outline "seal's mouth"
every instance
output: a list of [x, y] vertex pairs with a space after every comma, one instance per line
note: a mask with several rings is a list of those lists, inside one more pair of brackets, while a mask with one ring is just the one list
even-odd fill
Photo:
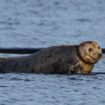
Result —
[[98, 54], [98, 56], [96, 58], [92, 57], [87, 54], [86, 57], [86, 58], [88, 62], [88, 63], [93, 64], [97, 63], [102, 57], [102, 54]]

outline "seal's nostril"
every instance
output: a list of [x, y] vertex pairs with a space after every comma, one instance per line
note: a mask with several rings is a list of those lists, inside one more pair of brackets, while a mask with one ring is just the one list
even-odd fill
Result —
[[100, 57], [103, 55], [100, 53], [99, 56]]

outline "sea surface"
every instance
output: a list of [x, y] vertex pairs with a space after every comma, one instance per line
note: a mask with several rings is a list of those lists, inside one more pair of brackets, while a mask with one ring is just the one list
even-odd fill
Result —
[[[102, 48], [105, 48], [105, 0], [0, 0], [0, 47], [6, 48], [19, 47], [33, 48], [46, 47], [55, 45], [72, 44], [78, 44], [83, 41], [90, 40], [95, 40], [100, 44]], [[0, 74], [0, 105], [105, 105], [105, 54], [102, 59], [94, 66], [93, 72], [98, 72], [90, 75], [54, 75], [34, 74], [14, 73]], [[3, 56], [10, 56], [8, 55], [0, 55]]]

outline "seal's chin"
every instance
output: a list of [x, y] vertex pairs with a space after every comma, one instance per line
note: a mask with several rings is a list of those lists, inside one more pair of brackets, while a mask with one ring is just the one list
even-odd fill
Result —
[[93, 64], [97, 63], [101, 58], [101, 57], [94, 58], [90, 57], [92, 56], [86, 55], [85, 60], [86, 63]]
[[91, 64], [95, 64], [98, 60], [94, 59], [88, 55], [86, 55], [85, 60], [84, 59], [85, 63]]

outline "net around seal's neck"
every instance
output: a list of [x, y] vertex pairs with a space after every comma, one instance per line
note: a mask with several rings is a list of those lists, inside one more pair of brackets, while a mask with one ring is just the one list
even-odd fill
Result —
[[78, 47], [78, 54], [80, 58], [83, 62], [83, 63], [91, 65], [94, 64], [94, 61], [87, 53], [83, 48], [84, 47], [80, 44]]

